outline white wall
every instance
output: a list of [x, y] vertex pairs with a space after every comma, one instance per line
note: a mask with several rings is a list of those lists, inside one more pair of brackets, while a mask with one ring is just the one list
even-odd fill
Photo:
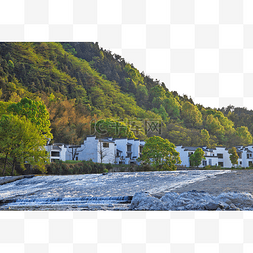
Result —
[[96, 139], [95, 135], [93, 138], [93, 136], [91, 137], [87, 137], [85, 141], [84, 139], [84, 144], [82, 144], [80, 149], [83, 150], [83, 151], [79, 153], [78, 159], [81, 160], [85, 160], [87, 161], [91, 159], [94, 162], [98, 162], [98, 139]]
[[184, 166], [189, 167], [190, 165], [188, 154], [188, 153], [189, 152], [184, 150], [186, 149], [181, 146], [176, 146], [176, 150], [179, 154], [180, 155], [181, 163], [180, 165]]
[[133, 147], [133, 152], [132, 156], [137, 158], [134, 159], [136, 160], [139, 156], [140, 150], [140, 140], [134, 140]]
[[[126, 159], [127, 143], [127, 139], [125, 138], [121, 138], [119, 139], [115, 139], [114, 141], [116, 145], [116, 148], [121, 151], [123, 152], [121, 154], [122, 158], [122, 163], [126, 163]], [[128, 159], [127, 160], [128, 162]]]
[[[101, 140], [101, 141], [94, 136], [88, 136], [85, 141], [84, 139], [84, 144], [80, 146], [82, 147], [79, 149], [83, 151], [78, 154], [78, 160], [85, 160], [87, 161], [91, 159], [94, 162], [100, 163], [101, 161], [101, 155], [100, 150], [102, 153], [102, 163], [112, 163], [112, 165], [115, 161], [115, 146], [114, 142], [109, 141], [105, 140]], [[109, 143], [109, 147], [103, 147], [103, 143]]]
[[228, 153], [228, 149], [227, 149], [224, 147], [216, 147], [213, 152], [214, 152], [215, 155], [218, 156], [218, 154], [223, 154], [223, 158], [218, 158], [218, 162], [223, 162], [223, 167], [230, 168], [232, 167], [232, 164], [230, 160], [230, 154]]
[[[53, 160], [60, 160], [64, 161], [68, 160], [67, 151], [67, 149], [64, 144], [52, 144], [54, 145], [49, 145], [45, 146], [46, 151], [49, 153], [50, 157], [50, 163]], [[52, 156], [52, 152], [59, 152], [59, 155], [57, 156]]]
[[[114, 164], [115, 160], [115, 146], [114, 142], [108, 142], [98, 141], [98, 145], [97, 152], [98, 158], [97, 160], [100, 164], [101, 160], [101, 153], [102, 155], [102, 163], [109, 163]], [[109, 147], [103, 147], [103, 143], [108, 143], [109, 145]]]

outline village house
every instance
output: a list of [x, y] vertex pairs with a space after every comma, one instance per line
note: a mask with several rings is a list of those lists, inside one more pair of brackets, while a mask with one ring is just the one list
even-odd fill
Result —
[[69, 160], [91, 160], [97, 163], [126, 164], [140, 164], [137, 160], [141, 155], [142, 149], [145, 143], [145, 142], [137, 139], [117, 138], [119, 139], [107, 138], [96, 138], [96, 136], [87, 136], [82, 145], [71, 145], [59, 144], [47, 145], [46, 148], [50, 155], [50, 161], [53, 162], [60, 160], [64, 161]]
[[115, 159], [115, 144], [112, 140], [112, 138], [105, 138], [101, 139], [97, 138], [94, 136], [87, 136], [86, 140], [84, 140], [84, 142], [81, 146], [78, 153], [79, 153], [76, 160], [86, 160], [86, 161], [91, 159], [93, 162], [100, 163], [114, 163]]
[[[208, 165], [213, 166], [220, 166], [225, 168], [229, 168], [233, 167], [232, 162], [231, 164], [230, 158], [229, 149], [225, 147], [217, 147], [213, 149], [209, 149], [206, 147], [200, 147], [204, 151], [204, 155], [205, 159], [204, 158], [199, 166], [200, 168], [204, 167]], [[245, 147], [241, 146], [236, 146], [238, 157], [239, 155], [237, 167], [248, 167], [252, 165], [253, 159], [253, 146], [249, 146]], [[198, 147], [192, 147], [176, 146], [176, 151], [179, 152], [182, 163], [180, 165], [187, 167], [190, 167], [190, 162], [189, 158], [195, 151]]]
[[144, 141], [140, 141], [139, 139], [133, 139], [121, 138], [117, 138], [119, 139], [114, 139], [116, 148], [116, 158], [115, 163], [118, 164], [138, 164], [138, 163], [137, 159], [141, 156], [142, 148], [144, 144]]
[[68, 146], [62, 143], [56, 143], [52, 145], [48, 145], [45, 147], [47, 152], [50, 154], [50, 162], [54, 162], [56, 161], [63, 160], [61, 161], [71, 160], [71, 156], [72, 155], [68, 154]]
[[[141, 164], [137, 159], [141, 157], [143, 148], [146, 142], [137, 139], [117, 138], [96, 138], [96, 136], [87, 136], [82, 145], [68, 145], [61, 143], [56, 143], [52, 145], [47, 145], [46, 148], [50, 155], [50, 162], [54, 162], [58, 160], [66, 161], [67, 160], [91, 160], [97, 163], [126, 164]], [[201, 147], [204, 152], [204, 158], [198, 167], [202, 168], [208, 165], [213, 166], [219, 166], [227, 168], [231, 168], [233, 166], [230, 160], [230, 155], [228, 152], [228, 148], [224, 147], [218, 147], [211, 149], [204, 146]], [[252, 165], [253, 161], [253, 145], [245, 147], [241, 146], [236, 147], [238, 156], [239, 156], [237, 167], [248, 167]], [[190, 167], [190, 157], [198, 147], [194, 147], [176, 146], [176, 150], [179, 154], [182, 161], [180, 165], [186, 167]]]

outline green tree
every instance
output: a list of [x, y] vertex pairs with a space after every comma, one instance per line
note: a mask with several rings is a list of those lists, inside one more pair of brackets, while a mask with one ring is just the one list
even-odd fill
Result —
[[239, 127], [237, 127], [236, 130], [236, 135], [240, 137], [241, 139], [241, 145], [246, 145], [244, 146], [251, 144], [252, 144], [252, 136], [250, 132], [249, 132], [247, 127], [243, 126]]
[[169, 121], [168, 114], [165, 109], [163, 105], [161, 104], [159, 108], [160, 109], [155, 108], [154, 107], [152, 111], [157, 114], [161, 116], [161, 117], [164, 122], [168, 122]]
[[223, 113], [219, 111], [217, 111], [214, 115], [214, 117], [218, 118], [219, 121], [226, 131], [230, 130], [234, 127], [234, 123], [226, 117], [225, 117]]
[[238, 164], [238, 160], [239, 156], [238, 157], [237, 151], [235, 147], [231, 147], [233, 148], [229, 149], [228, 153], [230, 154], [230, 160], [234, 167], [235, 164]]
[[190, 162], [192, 166], [196, 166], [198, 167], [201, 163], [202, 160], [205, 159], [204, 155], [204, 151], [200, 148], [197, 148], [194, 153], [194, 155], [193, 153], [190, 157]]
[[53, 137], [51, 133], [49, 115], [48, 111], [43, 101], [35, 101], [28, 98], [22, 98], [20, 102], [11, 104], [7, 109], [9, 113], [13, 113], [15, 115], [24, 116], [29, 120], [36, 125], [37, 129], [47, 138], [48, 138], [52, 139]]
[[180, 112], [181, 106], [178, 100], [178, 96], [176, 99], [170, 92], [166, 93], [167, 97], [163, 102], [165, 108], [170, 117], [174, 119], [178, 119], [180, 116]]
[[48, 156], [44, 147], [47, 141], [44, 135], [37, 129], [36, 125], [29, 120], [24, 117], [20, 117], [15, 115], [3, 115], [0, 120], [0, 152], [4, 159], [4, 166], [2, 170], [2, 174], [4, 175], [6, 171], [7, 161], [11, 161], [12, 166], [11, 170], [11, 174], [13, 175], [16, 164], [20, 164], [21, 168], [25, 168], [24, 164], [30, 164], [34, 166], [43, 172], [45, 172], [45, 164], [48, 160]]
[[206, 129], [202, 129], [201, 132], [201, 138], [202, 136], [201, 141], [203, 146], [205, 146], [209, 147], [210, 143], [210, 137], [209, 133]]
[[209, 115], [208, 115], [205, 121], [205, 126], [208, 131], [212, 134], [215, 135], [218, 139], [220, 144], [222, 144], [224, 140], [225, 130], [224, 128], [217, 117], [215, 117], [211, 114]]
[[185, 101], [182, 107], [181, 116], [185, 123], [186, 127], [196, 127], [196, 128], [201, 126], [203, 122], [202, 118], [202, 114], [201, 113], [196, 106], [187, 101]]
[[181, 162], [179, 155], [179, 154], [175, 149], [175, 145], [167, 140], [169, 139], [164, 139], [158, 136], [155, 136], [148, 138], [143, 148], [142, 157], [138, 160], [140, 160], [148, 164], [150, 164], [157, 170], [176, 170], [176, 165], [174, 164], [180, 164]]

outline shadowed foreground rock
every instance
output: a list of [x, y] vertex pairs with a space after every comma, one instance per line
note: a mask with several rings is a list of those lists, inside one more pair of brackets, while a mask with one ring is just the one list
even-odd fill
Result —
[[174, 192], [167, 193], [160, 199], [150, 195], [149, 193], [142, 192], [134, 194], [129, 210], [176, 210], [178, 211], [183, 210], [236, 210], [253, 210], [253, 196], [249, 193], [244, 193], [230, 192], [222, 193], [217, 196], [212, 195], [203, 191], [199, 192], [195, 190], [190, 191], [179, 194]]

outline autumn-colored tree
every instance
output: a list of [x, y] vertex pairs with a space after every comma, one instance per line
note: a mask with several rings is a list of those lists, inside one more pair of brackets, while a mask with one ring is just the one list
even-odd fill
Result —
[[74, 100], [70, 100], [59, 98], [53, 98], [51, 95], [51, 99], [47, 97], [44, 97], [50, 114], [50, 118], [53, 136], [54, 136], [54, 142], [59, 142], [71, 144], [80, 144], [83, 140], [90, 132], [90, 128], [91, 116], [89, 116], [87, 111], [85, 111], [85, 107], [80, 106], [80, 110], [76, 105]]

